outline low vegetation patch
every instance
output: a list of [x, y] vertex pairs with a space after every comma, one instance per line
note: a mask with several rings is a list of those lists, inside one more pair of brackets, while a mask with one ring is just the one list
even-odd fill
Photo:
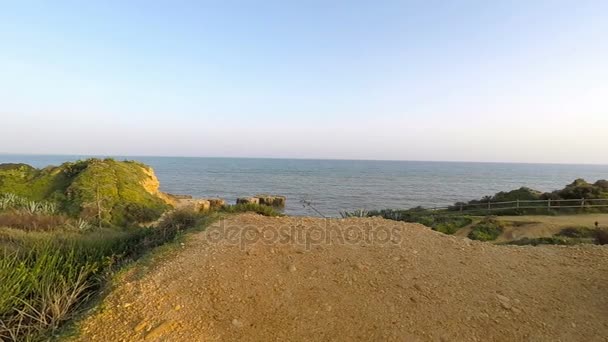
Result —
[[243, 204], [230, 205], [226, 205], [221, 208], [219, 212], [228, 213], [232, 213], [253, 212], [261, 215], [274, 217], [278, 216], [282, 216], [282, 214], [274, 208], [270, 206], [251, 203], [241, 203]]
[[340, 213], [343, 218], [352, 217], [368, 217], [377, 216], [392, 220], [422, 224], [435, 230], [447, 234], [453, 234], [461, 228], [471, 224], [473, 221], [470, 217], [461, 215], [456, 215], [449, 213], [432, 211], [420, 208], [405, 210], [394, 210], [390, 209], [369, 211], [361, 210], [350, 212], [342, 212]]
[[518, 240], [509, 242], [506, 244], [521, 245], [530, 245], [534, 246], [541, 245], [572, 245], [584, 243], [593, 244], [608, 244], [608, 230], [602, 229], [595, 229], [584, 227], [570, 227], [562, 229], [558, 234], [551, 237], [531, 238], [525, 238]]
[[69, 226], [71, 224], [76, 224], [77, 220], [72, 219], [64, 215], [54, 215], [39, 213], [30, 214], [30, 213], [19, 211], [8, 212], [0, 213], [0, 227], [7, 227], [21, 229], [25, 231], [46, 231], [64, 228]]
[[555, 235], [559, 236], [571, 238], [595, 238], [595, 237], [597, 233], [595, 229], [591, 229], [586, 227], [568, 227], [563, 229], [557, 234]]
[[492, 217], [487, 217], [480, 222], [474, 225], [468, 235], [469, 238], [473, 240], [488, 241], [492, 241], [497, 239], [504, 230], [503, 224], [499, 221]]
[[[608, 212], [608, 207], [600, 206], [608, 204], [605, 200], [608, 199], [608, 180], [599, 180], [594, 183], [589, 183], [582, 179], [578, 179], [562, 189], [551, 192], [542, 192], [525, 187], [507, 192], [499, 192], [491, 196], [484, 196], [483, 198], [466, 202], [459, 202], [448, 208], [451, 212], [465, 210], [470, 213], [485, 214], [491, 205], [493, 215], [529, 215], [533, 214], [550, 215], [570, 213], [572, 214], [584, 212], [588, 213], [597, 212]], [[521, 208], [517, 206], [517, 201], [521, 201]]]
[[608, 230], [604, 229], [601, 229], [596, 231], [596, 240], [598, 244], [603, 245], [607, 245], [608, 243]]
[[84, 231], [62, 230], [57, 229], [46, 232], [26, 232], [22, 230], [6, 228], [0, 229], [0, 246], [2, 250], [0, 257], [0, 278], [2, 282], [0, 289], [0, 340], [14, 341], [33, 340], [45, 340], [65, 321], [71, 318], [76, 311], [92, 296], [96, 294], [109, 274], [120, 266], [139, 257], [153, 248], [174, 240], [183, 232], [194, 227], [208, 225], [215, 216], [184, 212], [175, 212], [166, 216], [156, 227], [144, 228], [106, 228]]
[[581, 242], [580, 241], [569, 239], [569, 238], [553, 236], [553, 237], [528, 238], [524, 238], [506, 243], [512, 245], [521, 245], [519, 246], [528, 245], [534, 246], [543, 245], [573, 245]]

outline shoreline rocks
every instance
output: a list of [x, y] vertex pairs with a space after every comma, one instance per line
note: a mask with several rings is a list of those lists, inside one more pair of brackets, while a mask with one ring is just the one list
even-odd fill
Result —
[[259, 194], [251, 197], [243, 197], [237, 198], [236, 203], [239, 204], [257, 204], [275, 207], [280, 208], [284, 208], [286, 203], [286, 196], [263, 194]]
[[259, 199], [259, 204], [276, 207], [285, 207], [286, 200], [285, 196], [276, 195], [260, 194], [255, 196], [253, 196]]
[[260, 204], [259, 198], [253, 197], [243, 197], [241, 198], [237, 198], [236, 200], [236, 204]]
[[212, 210], [220, 208], [226, 204], [225, 200], [220, 198], [197, 198], [199, 199], [191, 198], [182, 198], [177, 201], [176, 206], [175, 204], [176, 209], [187, 210], [191, 210], [197, 212]]

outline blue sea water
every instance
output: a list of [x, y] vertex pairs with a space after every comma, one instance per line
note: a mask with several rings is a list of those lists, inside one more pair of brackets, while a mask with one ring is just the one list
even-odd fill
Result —
[[[288, 197], [285, 213], [295, 215], [317, 215], [311, 208], [302, 204], [301, 200], [310, 201], [316, 209], [327, 216], [338, 216], [340, 210], [394, 208], [425, 207], [443, 206], [525, 186], [544, 191], [559, 189], [577, 178], [583, 178], [589, 181], [608, 178], [608, 165], [517, 164], [503, 163], [396, 161], [314, 160], [292, 159], [191, 158], [181, 157], [129, 157], [113, 156], [117, 159], [139, 160], [153, 167], [161, 183], [161, 190], [175, 194], [188, 194], [197, 197], [221, 197], [232, 203], [238, 197], [265, 193], [280, 194]], [[81, 156], [0, 155], [0, 163], [15, 162], [26, 163], [36, 167], [55, 165], [87, 157]]]

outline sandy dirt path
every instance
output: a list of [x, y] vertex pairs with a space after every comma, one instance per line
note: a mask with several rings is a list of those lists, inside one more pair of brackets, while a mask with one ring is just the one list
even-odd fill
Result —
[[272, 218], [249, 214], [242, 214], [217, 223], [205, 232], [192, 235], [180, 251], [162, 261], [141, 278], [126, 274], [104, 301], [102, 308], [78, 324], [81, 334], [76, 341], [442, 341], [608, 341], [608, 247], [594, 246], [561, 247], [557, 246], [532, 247], [500, 246], [440, 234], [420, 225], [373, 218], [358, 219]]

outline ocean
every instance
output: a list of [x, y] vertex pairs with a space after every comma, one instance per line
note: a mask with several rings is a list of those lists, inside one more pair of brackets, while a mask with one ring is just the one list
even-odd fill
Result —
[[[431, 207], [447, 205], [525, 186], [544, 191], [559, 189], [579, 177], [593, 182], [599, 179], [608, 179], [608, 165], [522, 164], [500, 163], [398, 161], [322, 160], [286, 159], [206, 158], [170, 157], [130, 157], [112, 156], [119, 160], [138, 160], [153, 167], [161, 183], [161, 190], [175, 194], [187, 194], [196, 197], [221, 197], [232, 203], [239, 197], [262, 193], [279, 194], [287, 197], [286, 213], [292, 215], [319, 215], [308, 205], [304, 205], [302, 201], [309, 202], [317, 210], [327, 216], [338, 216], [341, 210], [393, 208], [398, 209], [418, 206]], [[74, 161], [88, 156], [12, 155], [0, 155], [0, 163], [26, 163], [36, 167], [61, 164], [66, 161]]]

